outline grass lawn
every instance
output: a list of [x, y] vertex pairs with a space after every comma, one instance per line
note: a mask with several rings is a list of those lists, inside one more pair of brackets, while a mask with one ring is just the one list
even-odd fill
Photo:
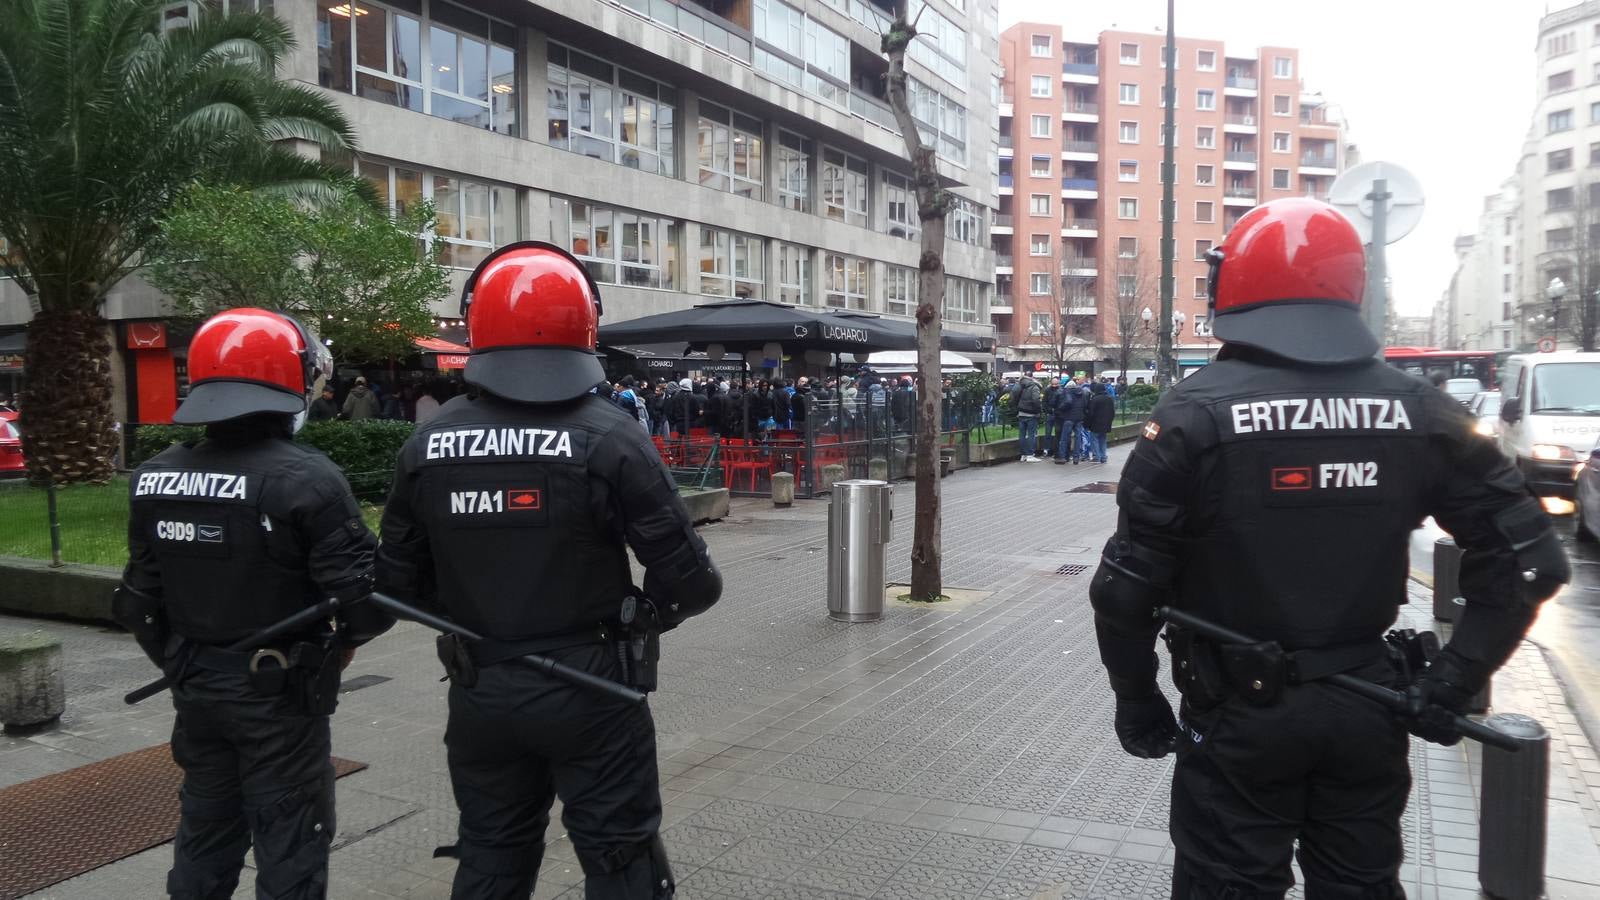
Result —
[[[64, 561], [122, 567], [127, 558], [128, 484], [126, 478], [120, 477], [105, 485], [79, 485], [58, 489], [57, 502], [61, 526], [62, 557]], [[46, 491], [17, 482], [0, 484], [0, 555], [49, 560], [51, 553]], [[375, 533], [382, 513], [382, 505], [363, 502], [361, 506], [362, 518]]]

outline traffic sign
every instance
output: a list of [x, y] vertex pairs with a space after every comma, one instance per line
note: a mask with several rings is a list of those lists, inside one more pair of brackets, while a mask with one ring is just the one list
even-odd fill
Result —
[[1358, 230], [1364, 243], [1371, 243], [1375, 201], [1372, 195], [1376, 181], [1383, 180], [1388, 198], [1383, 208], [1386, 213], [1383, 243], [1393, 243], [1406, 235], [1415, 227], [1422, 216], [1425, 204], [1420, 184], [1414, 175], [1396, 164], [1384, 161], [1372, 161], [1355, 166], [1339, 176], [1330, 188], [1329, 202], [1343, 213]]
[[1554, 352], [1556, 349], [1556, 340], [1551, 337], [1544, 337], [1539, 340], [1537, 344], [1538, 351], [1544, 353]]

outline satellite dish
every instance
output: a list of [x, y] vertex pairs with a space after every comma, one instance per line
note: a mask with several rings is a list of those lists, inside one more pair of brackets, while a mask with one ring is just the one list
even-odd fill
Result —
[[1420, 222], [1424, 209], [1424, 198], [1420, 183], [1409, 171], [1391, 162], [1371, 161], [1347, 170], [1336, 179], [1330, 189], [1329, 202], [1348, 218], [1359, 232], [1364, 243], [1371, 243], [1371, 229], [1374, 201], [1370, 198], [1375, 180], [1384, 179], [1390, 198], [1387, 204], [1385, 227], [1385, 243], [1392, 243], [1407, 235]]

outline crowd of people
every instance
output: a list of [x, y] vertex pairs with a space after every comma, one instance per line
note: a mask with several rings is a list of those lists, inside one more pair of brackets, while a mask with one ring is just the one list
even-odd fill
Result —
[[402, 384], [397, 388], [370, 382], [365, 376], [357, 376], [340, 400], [335, 386], [330, 381], [309, 405], [308, 420], [313, 422], [334, 420], [355, 421], [378, 419], [413, 422], [418, 425], [426, 424], [437, 412], [442, 405], [465, 388], [461, 383], [445, 378]]
[[1114, 423], [1118, 385], [1108, 380], [1081, 376], [1062, 376], [1043, 387], [1031, 375], [1009, 380], [1001, 392], [1010, 408], [1016, 410], [1020, 459], [1024, 462], [1038, 462], [1053, 456], [1057, 465], [1107, 462], [1107, 436]]

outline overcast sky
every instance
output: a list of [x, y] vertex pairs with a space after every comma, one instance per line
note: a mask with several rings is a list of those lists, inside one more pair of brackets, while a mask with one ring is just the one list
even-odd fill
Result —
[[[1422, 221], [1409, 236], [1389, 246], [1389, 268], [1401, 314], [1426, 314], [1447, 285], [1455, 264], [1452, 242], [1457, 234], [1474, 232], [1483, 197], [1513, 173], [1534, 104], [1534, 44], [1538, 20], [1546, 11], [1575, 5], [1573, 0], [1382, 0], [1177, 0], [1176, 29], [1179, 36], [1221, 40], [1250, 50], [1265, 44], [1299, 48], [1305, 87], [1342, 106], [1363, 160], [1387, 160], [1408, 168], [1422, 183], [1428, 205]], [[1165, 0], [998, 0], [1002, 30], [1021, 20], [1063, 24], [1068, 39], [1090, 40], [1109, 27], [1152, 33], [1165, 23]]]

